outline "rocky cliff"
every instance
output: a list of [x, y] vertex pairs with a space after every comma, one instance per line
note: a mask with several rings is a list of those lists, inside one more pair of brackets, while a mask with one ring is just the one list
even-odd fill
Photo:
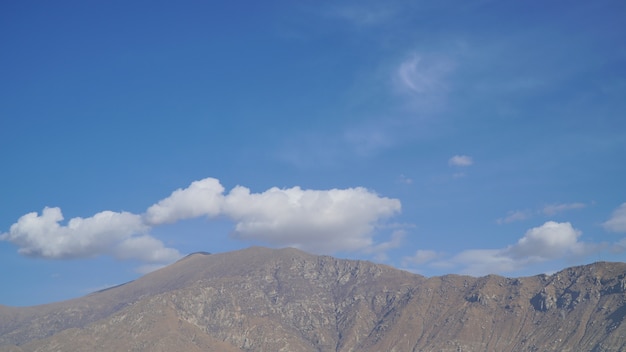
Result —
[[191, 255], [174, 264], [129, 283], [73, 300], [41, 306], [21, 308], [0, 306], [0, 351], [272, 351], [606, 351], [626, 351], [626, 263], [599, 263], [566, 269], [550, 276], [542, 275], [523, 278], [448, 276], [428, 278], [370, 262], [342, 260], [326, 256], [315, 256], [293, 249], [277, 250], [255, 247], [235, 252], [211, 255], [203, 253]]

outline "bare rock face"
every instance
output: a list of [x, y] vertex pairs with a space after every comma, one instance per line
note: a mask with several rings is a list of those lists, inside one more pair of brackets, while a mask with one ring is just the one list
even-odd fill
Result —
[[213, 255], [202, 253], [191, 255], [172, 265], [147, 275], [133, 282], [69, 301], [27, 308], [0, 307], [0, 351], [273, 351], [605, 351], [626, 351], [626, 263], [601, 263], [566, 269], [554, 275], [512, 279], [493, 275], [480, 278], [452, 275], [428, 278], [369, 262], [341, 260], [326, 256], [315, 256], [293, 249], [276, 250], [256, 247], [245, 250]]

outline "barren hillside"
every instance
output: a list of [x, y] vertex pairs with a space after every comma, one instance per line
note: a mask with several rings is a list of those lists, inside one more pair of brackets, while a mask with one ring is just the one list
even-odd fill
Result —
[[626, 351], [626, 325], [622, 324], [626, 313], [626, 263], [600, 263], [567, 269], [550, 276], [542, 275], [523, 278], [448, 276], [428, 278], [370, 262], [342, 260], [326, 256], [315, 256], [293, 249], [271, 249], [255, 247], [240, 251], [211, 255], [205, 253], [193, 254], [171, 265], [132, 282], [69, 301], [33, 307], [19, 308], [0, 306], [0, 351], [7, 351], [249, 351], [595, 351]]

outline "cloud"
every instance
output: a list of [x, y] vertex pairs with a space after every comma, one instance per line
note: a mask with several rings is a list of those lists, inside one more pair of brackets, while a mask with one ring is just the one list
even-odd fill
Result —
[[462, 155], [455, 155], [449, 159], [448, 163], [450, 166], [454, 166], [465, 167], [470, 166], [473, 164], [473, 160], [470, 156]]
[[23, 216], [0, 239], [18, 245], [20, 254], [51, 259], [66, 259], [92, 257], [99, 255], [110, 255], [121, 260], [133, 259], [146, 263], [169, 263], [181, 257], [176, 249], [165, 247], [161, 241], [146, 234], [153, 226], [204, 216], [213, 217], [219, 216], [234, 221], [234, 228], [230, 236], [237, 239], [280, 246], [291, 246], [314, 252], [327, 253], [342, 251], [361, 251], [384, 256], [384, 251], [399, 245], [404, 233], [398, 230], [392, 234], [390, 241], [376, 244], [373, 239], [385, 219], [401, 212], [400, 200], [382, 197], [364, 188], [357, 188], [322, 190], [306, 190], [296, 187], [281, 189], [275, 187], [260, 193], [252, 193], [247, 187], [237, 186], [224, 195], [224, 188], [216, 178], [207, 178], [192, 182], [187, 188], [176, 190], [168, 197], [149, 207], [143, 215], [121, 212], [103, 211], [89, 218], [72, 218], [65, 227], [59, 223], [64, 219], [59, 208], [45, 208], [41, 215], [30, 213]]
[[562, 223], [549, 221], [540, 226], [530, 229], [515, 244], [499, 249], [476, 249], [466, 250], [458, 254], [449, 260], [439, 264], [450, 264], [463, 267], [462, 272], [471, 275], [481, 275], [514, 271], [522, 269], [528, 265], [551, 260], [584, 256], [600, 249], [602, 245], [580, 242], [581, 231], [577, 230], [568, 222]]
[[453, 66], [449, 60], [441, 59], [427, 59], [421, 55], [414, 54], [409, 58], [401, 63], [398, 67], [396, 73], [396, 81], [401, 90], [417, 95], [437, 93], [447, 90], [444, 81], [445, 76], [452, 70]]
[[387, 251], [396, 248], [400, 247], [406, 235], [406, 231], [402, 229], [399, 230], [395, 230], [391, 235], [391, 239], [388, 241], [376, 244], [364, 249], [363, 252], [368, 254], [372, 253], [376, 254], [375, 255], [374, 259], [380, 262], [388, 261]]
[[509, 211], [505, 217], [497, 219], [496, 222], [499, 224], [504, 224], [513, 222], [520, 221], [527, 219], [531, 216], [530, 215], [528, 211]]
[[[23, 216], [10, 228], [9, 232], [1, 235], [0, 240], [8, 241], [18, 246], [20, 254], [50, 259], [68, 259], [92, 257], [103, 254], [108, 254], [125, 258], [153, 262], [161, 262], [174, 260], [181, 255], [176, 250], [164, 248], [160, 241], [144, 234], [150, 228], [142, 222], [141, 216], [126, 212], [103, 211], [88, 218], [77, 217], [70, 219], [65, 226], [59, 224], [64, 219], [61, 209], [57, 207], [45, 207], [40, 215], [35, 212], [29, 213]], [[136, 248], [131, 252], [129, 247], [140, 243], [150, 245], [142, 248]]]
[[456, 66], [453, 60], [446, 55], [422, 52], [424, 53], [414, 53], [397, 65], [391, 76], [391, 83], [395, 93], [401, 98], [402, 103], [398, 107], [409, 114], [401, 118], [405, 124], [411, 126], [417, 124], [422, 129], [427, 128], [433, 128], [432, 124], [438, 116], [448, 108], [448, 95], [450, 91], [450, 76]]
[[612, 212], [611, 218], [602, 224], [604, 228], [608, 231], [615, 232], [626, 232], [626, 203], [622, 203], [617, 209]]
[[578, 241], [581, 232], [573, 228], [570, 222], [560, 223], [549, 221], [540, 226], [530, 229], [526, 233], [516, 244], [506, 249], [505, 254], [517, 260], [522, 260], [534, 262], [560, 258], [568, 254], [584, 254], [586, 245]]
[[437, 258], [441, 257], [441, 254], [435, 251], [431, 250], [417, 250], [413, 256], [408, 256], [403, 258], [403, 262], [402, 266], [416, 265], [420, 265], [431, 261]]
[[403, 174], [402, 174], [398, 177], [398, 181], [399, 183], [409, 185], [413, 183], [413, 181], [412, 179], [408, 177]]
[[586, 207], [586, 204], [577, 202], [577, 203], [554, 204], [544, 206], [542, 210], [541, 211], [544, 215], [551, 216], [564, 211], [576, 209], [581, 209]]
[[505, 217], [497, 219], [496, 223], [500, 224], [504, 224], [528, 219], [538, 214], [542, 214], [546, 216], [553, 216], [559, 213], [575, 209], [582, 209], [588, 206], [584, 203], [576, 202], [574, 203], [558, 203], [547, 205], [541, 208], [532, 211], [528, 210], [523, 210], [509, 211]]
[[298, 187], [286, 189], [272, 188], [262, 193], [252, 193], [245, 187], [237, 186], [226, 196], [223, 213], [236, 223], [232, 236], [239, 239], [257, 241], [284, 246], [292, 246], [315, 252], [330, 253], [340, 251], [351, 251], [362, 250], [372, 245], [374, 232], [378, 222], [399, 212], [401, 208], [399, 200], [381, 197], [363, 188], [335, 189], [322, 191], [314, 190], [303, 190]]
[[176, 250], [171, 248], [166, 248], [161, 241], [150, 236], [145, 235], [143, 236], [127, 238], [116, 247], [113, 254], [120, 259], [137, 259], [144, 262], [169, 263], [175, 261], [181, 257], [180, 253]]
[[375, 123], [365, 124], [358, 127], [354, 127], [344, 132], [343, 139], [346, 145], [357, 155], [362, 157], [366, 157], [374, 155], [383, 150], [391, 148], [398, 143], [397, 136], [394, 136], [395, 133], [389, 128], [391, 127], [385, 124], [389, 121], [385, 121], [385, 123]]
[[236, 226], [230, 236], [243, 240], [268, 243], [273, 245], [292, 246], [315, 252], [330, 253], [340, 251], [348, 251], [363, 250], [373, 245], [373, 234], [380, 220], [394, 215], [400, 211], [401, 207], [399, 200], [380, 197], [367, 189], [359, 188], [320, 190], [304, 190], [299, 187], [284, 189], [274, 187], [261, 193], [253, 193], [245, 186], [236, 186], [227, 195], [217, 179], [207, 178], [192, 183], [188, 188], [175, 190], [171, 196], [160, 201], [149, 208], [145, 215], [148, 223], [153, 224], [169, 223], [200, 216], [220, 216], [233, 220]]
[[472, 249], [463, 251], [452, 258], [450, 261], [451, 266], [462, 265], [461, 273], [469, 275], [480, 276], [490, 274], [496, 274], [513, 271], [520, 268], [520, 265], [516, 263], [513, 259], [508, 256], [501, 249]]
[[621, 240], [611, 245], [610, 250], [610, 252], [616, 254], [620, 254], [624, 252], [626, 252], [626, 238], [622, 238]]
[[397, 14], [396, 9], [391, 7], [386, 2], [384, 5], [378, 4], [380, 6], [372, 6], [377, 4], [375, 3], [367, 4], [371, 6], [361, 6], [364, 4], [360, 3], [356, 6], [340, 6], [334, 7], [326, 14], [330, 17], [337, 18], [348, 22], [358, 27], [368, 27], [383, 24], [393, 19]]
[[206, 178], [201, 180], [192, 182], [190, 186], [185, 189], [177, 189], [168, 197], [149, 207], [145, 214], [146, 222], [153, 225], [157, 225], [165, 223], [172, 223], [181, 220], [203, 216], [216, 216], [220, 213], [223, 200], [223, 196], [224, 188], [216, 178]]

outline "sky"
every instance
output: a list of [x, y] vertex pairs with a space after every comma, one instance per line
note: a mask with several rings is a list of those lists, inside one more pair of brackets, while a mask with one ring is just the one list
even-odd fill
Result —
[[626, 261], [626, 4], [622, 1], [246, 1], [4, 1], [0, 5], [0, 186], [0, 305], [35, 305], [73, 298], [135, 279], [195, 251], [222, 253], [257, 245], [275, 248], [296, 247], [311, 253], [374, 261], [426, 276], [449, 274], [528, 276], [599, 261]]

